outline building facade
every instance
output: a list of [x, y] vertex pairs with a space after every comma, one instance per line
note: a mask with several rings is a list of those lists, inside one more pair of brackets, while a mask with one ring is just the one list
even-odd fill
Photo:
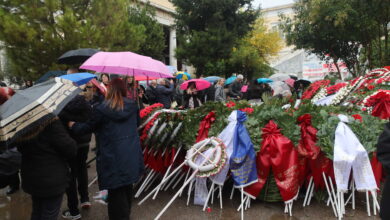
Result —
[[[297, 50], [294, 46], [288, 46], [285, 41], [283, 47], [277, 56], [271, 60], [271, 66], [275, 69], [277, 73], [290, 74], [296, 75], [300, 78], [304, 78], [312, 80], [316, 80], [321, 79], [330, 72], [335, 72], [337, 71], [334, 65], [329, 64], [319, 59], [316, 55], [310, 54], [307, 51], [300, 49]], [[285, 40], [285, 36], [283, 32], [279, 26], [281, 23], [280, 19], [280, 15], [282, 14], [287, 17], [292, 18], [294, 17], [294, 13], [293, 8], [294, 4], [287, 4], [285, 5], [263, 9], [262, 12], [265, 22], [269, 30], [279, 31], [281, 38]], [[349, 75], [345, 64], [341, 62], [338, 65], [345, 76]]]

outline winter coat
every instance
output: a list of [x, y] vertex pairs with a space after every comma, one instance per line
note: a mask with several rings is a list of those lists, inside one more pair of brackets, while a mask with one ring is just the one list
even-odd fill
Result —
[[224, 87], [220, 85], [216, 85], [215, 88], [215, 101], [225, 102], [226, 100], [226, 95], [224, 89]]
[[190, 108], [189, 104], [190, 100], [190, 98], [194, 98], [193, 99], [194, 108], [200, 107], [202, 104], [203, 97], [202, 94], [198, 93], [199, 94], [187, 94], [186, 90], [184, 93], [184, 106], [186, 109]]
[[[67, 127], [67, 123], [70, 121], [79, 122], [85, 122], [89, 120], [91, 116], [92, 112], [92, 108], [90, 104], [86, 101], [84, 96], [80, 95], [78, 95], [69, 102], [61, 112], [59, 115], [60, 118], [66, 127]], [[71, 132], [70, 133], [71, 137], [80, 145], [85, 145], [89, 143], [91, 139], [92, 133], [92, 132], [80, 135], [75, 134]]]
[[76, 157], [77, 145], [75, 141], [70, 137], [68, 132], [61, 122], [60, 120], [55, 120], [48, 125], [36, 136], [28, 140], [18, 143], [18, 149], [22, 156], [21, 169], [22, 186], [25, 192], [38, 197], [48, 197], [57, 196], [63, 194], [68, 186], [69, 176], [69, 169], [67, 161]]
[[157, 95], [157, 102], [163, 104], [165, 109], [166, 107], [168, 110], [171, 106], [171, 103], [172, 97], [174, 94], [174, 85], [172, 84], [170, 84], [169, 88], [166, 87], [162, 85], [157, 85], [156, 89]]
[[229, 87], [229, 96], [233, 98], [237, 98], [237, 96], [242, 96], [241, 90], [242, 86], [242, 83], [237, 81], [236, 79]]
[[7, 176], [7, 175], [11, 175], [17, 173], [20, 168], [21, 160], [21, 155], [17, 150], [16, 148], [11, 148], [13, 149], [9, 149], [4, 152], [0, 154], [0, 175]]
[[146, 90], [145, 94], [148, 100], [148, 104], [152, 105], [156, 103], [157, 101], [157, 95], [156, 88], [155, 88], [152, 86], [148, 86]]
[[390, 206], [390, 181], [389, 177], [390, 173], [390, 123], [386, 123], [383, 133], [381, 134], [378, 140], [377, 149], [377, 155], [378, 159], [382, 164], [387, 174], [386, 180], [384, 186], [382, 193], [381, 207], [381, 211], [380, 215], [382, 219], [390, 219], [390, 209], [386, 208]]
[[90, 120], [84, 123], [75, 123], [71, 129], [73, 132], [83, 134], [81, 133], [95, 132], [98, 144], [97, 149], [97, 155], [96, 162], [99, 185], [100, 189], [114, 189], [137, 182], [142, 175], [144, 170], [143, 158], [140, 146], [140, 141], [137, 129], [139, 118], [139, 112], [136, 101], [124, 98], [124, 109], [120, 111], [111, 109], [105, 101], [95, 108]]

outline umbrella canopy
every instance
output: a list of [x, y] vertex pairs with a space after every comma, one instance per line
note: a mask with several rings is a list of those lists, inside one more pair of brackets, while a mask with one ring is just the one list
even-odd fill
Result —
[[266, 78], [258, 78], [257, 81], [259, 83], [269, 83], [273, 82], [273, 80]]
[[298, 80], [298, 77], [295, 75], [289, 75], [290, 78], [294, 80]]
[[299, 85], [303, 85], [303, 89], [304, 88], [308, 87], [311, 83], [311, 81], [306, 79], [300, 79], [296, 81], [295, 80], [294, 87], [296, 89], [300, 88], [299, 87]]
[[57, 70], [55, 71], [49, 71], [47, 72], [36, 81], [35, 84], [41, 83], [48, 80], [52, 78], [58, 77], [62, 75], [66, 74], [66, 71]]
[[83, 49], [72, 50], [68, 51], [58, 58], [58, 63], [61, 64], [67, 64], [69, 65], [80, 64], [84, 62], [93, 55], [98, 52], [100, 51], [96, 49], [86, 48], [81, 48]]
[[55, 118], [70, 100], [72, 100], [77, 94], [81, 92], [81, 89], [75, 86], [72, 81], [56, 77], [43, 83], [41, 83], [27, 89], [19, 91], [1, 106], [0, 107], [0, 146], [3, 146], [31, 132], [35, 132], [39, 128], [43, 127], [42, 125]]
[[72, 74], [64, 75], [60, 76], [60, 78], [69, 80], [73, 82], [77, 85], [79, 86], [83, 85], [87, 83], [96, 77], [94, 74], [88, 73], [74, 73], [76, 74]]
[[225, 81], [225, 85], [228, 85], [232, 83], [236, 80], [237, 77], [236, 76], [232, 76], [230, 77]]
[[289, 92], [291, 95], [291, 92], [289, 86], [285, 83], [281, 81], [275, 81], [277, 82], [270, 83], [270, 85], [274, 92], [273, 95], [275, 96], [281, 94], [281, 95], [285, 96], [286, 92]]
[[82, 64], [80, 68], [83, 69], [106, 73], [110, 73], [124, 75], [137, 77], [138, 76], [152, 77], [163, 78], [169, 78], [173, 77], [168, 68], [161, 61], [155, 60], [149, 57], [130, 52], [99, 52], [95, 54]]
[[182, 72], [177, 72], [176, 74], [176, 78], [178, 79], [189, 80], [191, 79], [191, 75], [189, 73], [185, 72], [180, 71]]
[[289, 86], [293, 88], [294, 86], [295, 80], [291, 78], [284, 81], [284, 82], [289, 85]]
[[102, 86], [101, 83], [94, 78], [90, 81], [90, 82], [98, 88], [101, 93], [105, 96], [107, 92], [107, 89]]
[[209, 82], [214, 83], [219, 80], [221, 79], [221, 77], [215, 76], [210, 76], [203, 79]]
[[290, 78], [290, 76], [286, 74], [276, 73], [278, 74], [274, 74], [269, 77], [269, 79], [270, 79], [274, 81], [282, 81], [286, 80]]
[[187, 81], [182, 84], [181, 84], [180, 88], [181, 90], [185, 90], [189, 87], [187, 86], [192, 82], [194, 82], [196, 86], [196, 88], [198, 91], [206, 89], [210, 87], [211, 85], [211, 83], [203, 79], [192, 79]]

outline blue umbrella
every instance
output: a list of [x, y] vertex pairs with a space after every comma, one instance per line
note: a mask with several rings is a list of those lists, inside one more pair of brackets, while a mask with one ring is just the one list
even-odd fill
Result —
[[220, 79], [221, 79], [221, 77], [215, 76], [210, 76], [203, 79], [209, 82], [214, 83]]
[[91, 80], [96, 77], [94, 74], [88, 73], [76, 73], [74, 74], [63, 75], [59, 77], [65, 79], [75, 82], [74, 83], [79, 86], [87, 83]]
[[41, 83], [46, 81], [52, 78], [61, 76], [62, 75], [66, 73], [66, 71], [62, 71], [58, 70], [56, 71], [49, 71], [47, 72], [36, 81], [35, 84]]
[[259, 83], [269, 83], [273, 82], [273, 80], [266, 78], [258, 78], [257, 81]]
[[232, 76], [230, 77], [225, 81], [225, 85], [228, 85], [234, 82], [237, 77], [236, 76]]
[[176, 75], [176, 79], [190, 80], [191, 79], [191, 75], [190, 74], [186, 72], [180, 71], [181, 72], [177, 72]]

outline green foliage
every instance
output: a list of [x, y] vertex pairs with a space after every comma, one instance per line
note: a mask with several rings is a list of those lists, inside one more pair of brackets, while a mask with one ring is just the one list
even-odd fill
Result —
[[216, 75], [229, 75], [226, 65], [227, 60], [231, 57], [233, 47], [237, 44], [238, 40], [245, 36], [251, 29], [251, 25], [258, 16], [258, 11], [252, 8], [251, 4], [251, 0], [195, 0], [191, 1], [183, 0], [170, 0], [175, 5], [177, 13], [176, 16], [176, 22], [178, 33], [179, 44], [176, 53], [177, 57], [192, 65], [196, 68], [198, 76], [211, 74]]
[[[64, 1], [56, 0], [38, 1], [0, 0], [0, 40], [4, 42], [7, 56], [12, 74], [25, 79], [35, 79], [49, 70], [62, 69], [66, 67], [56, 64], [57, 58], [66, 51], [79, 48], [95, 48], [107, 51], [128, 51], [139, 52], [154, 56], [163, 50], [161, 43], [162, 30], [151, 17], [150, 9], [130, 9], [130, 2], [126, 0], [74, 0]], [[146, 36], [146, 31], [152, 34]]]

